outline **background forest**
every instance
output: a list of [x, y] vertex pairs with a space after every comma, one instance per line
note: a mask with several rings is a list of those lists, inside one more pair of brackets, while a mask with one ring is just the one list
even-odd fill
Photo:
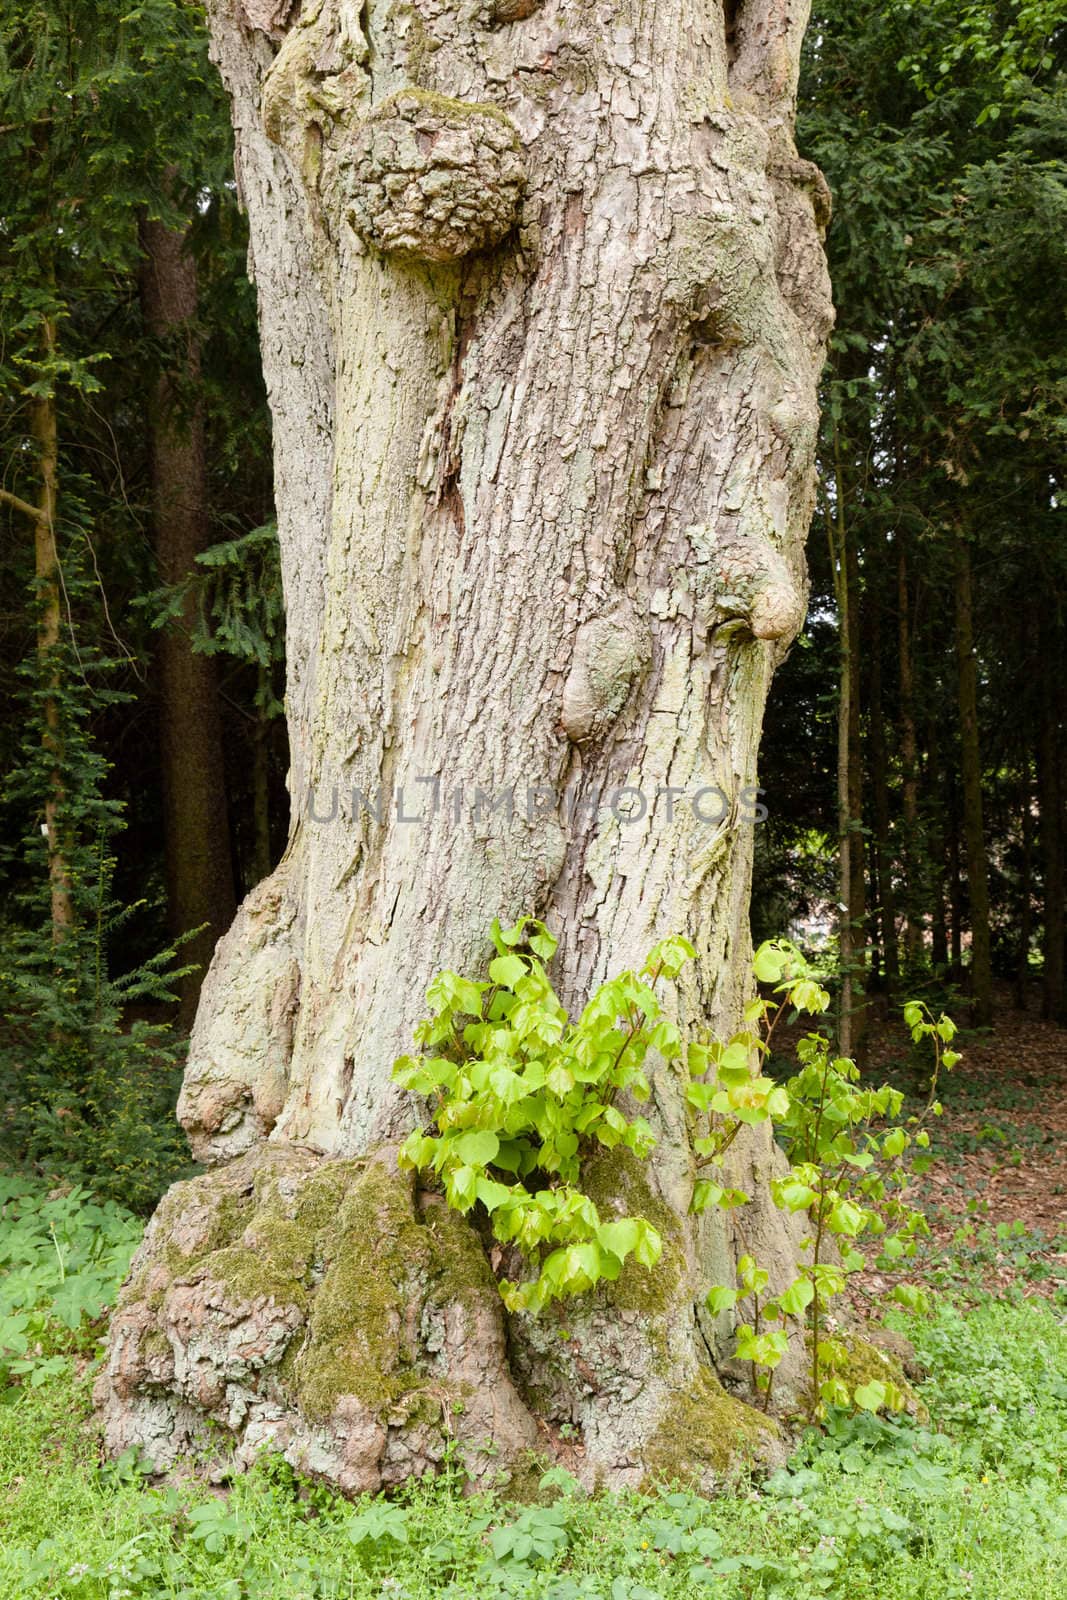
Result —
[[[170, 1111], [202, 971], [237, 902], [278, 860], [288, 829], [282, 608], [271, 513], [271, 443], [227, 113], [197, 6], [154, 0], [127, 10], [102, 0], [14, 0], [0, 24], [0, 319], [2, 578], [0, 792], [0, 1133], [12, 1158], [77, 1171], [142, 1210], [186, 1160]], [[843, 1042], [862, 1053], [866, 1025], [893, 994], [962, 991], [978, 1026], [1013, 1005], [1065, 1021], [1065, 855], [1064, 512], [1067, 230], [1067, 29], [1061, 0], [830, 2], [814, 8], [802, 88], [800, 148], [825, 170], [836, 204], [827, 242], [838, 318], [824, 383], [819, 502], [809, 546], [813, 590], [808, 624], [775, 683], [761, 757], [769, 820], [760, 832], [753, 920], [757, 938], [792, 928], [836, 958]]]

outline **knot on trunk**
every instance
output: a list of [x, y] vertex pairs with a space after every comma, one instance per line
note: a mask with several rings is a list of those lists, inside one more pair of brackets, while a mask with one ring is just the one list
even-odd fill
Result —
[[702, 591], [706, 618], [711, 624], [738, 623], [759, 640], [792, 639], [803, 625], [806, 608], [806, 597], [780, 552], [764, 534], [735, 532], [719, 541], [706, 525], [695, 525], [686, 530], [698, 560], [698, 589]]
[[358, 235], [377, 248], [437, 262], [452, 261], [498, 243], [515, 223], [526, 179], [519, 134], [505, 114], [493, 105], [468, 103], [410, 87], [391, 96], [353, 130], [341, 159], [341, 185], [347, 218]]
[[610, 610], [587, 621], [578, 631], [570, 670], [563, 689], [561, 724], [568, 737], [576, 743], [599, 738], [620, 713], [636, 680], [646, 668], [651, 658], [651, 637], [648, 622], [638, 616], [630, 600], [623, 596]]

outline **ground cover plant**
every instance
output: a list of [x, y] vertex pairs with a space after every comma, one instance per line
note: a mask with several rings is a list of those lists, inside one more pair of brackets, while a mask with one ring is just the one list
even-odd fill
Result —
[[[5, 1274], [0, 1341], [4, 1343], [0, 1409], [0, 1600], [239, 1600], [451, 1596], [663, 1600], [712, 1594], [728, 1599], [963, 1600], [1043, 1600], [1059, 1593], [1067, 1550], [1067, 1335], [1061, 1310], [1049, 1299], [1024, 1296], [1025, 1270], [1007, 1299], [973, 1287], [968, 1308], [935, 1293], [925, 1315], [889, 1314], [915, 1344], [917, 1361], [932, 1375], [922, 1387], [930, 1423], [829, 1409], [824, 1426], [804, 1432], [787, 1467], [764, 1478], [738, 1477], [712, 1500], [668, 1484], [647, 1494], [587, 1497], [563, 1468], [531, 1474], [531, 1504], [466, 1493], [458, 1467], [395, 1496], [352, 1503], [299, 1479], [276, 1459], [222, 1487], [183, 1477], [163, 1486], [146, 1475], [133, 1455], [105, 1463], [91, 1416], [92, 1360], [109, 1303], [139, 1235], [139, 1220], [80, 1191], [58, 1194], [5, 1174], [2, 1226]], [[1025, 1256], [1026, 1230], [1003, 1242]]]

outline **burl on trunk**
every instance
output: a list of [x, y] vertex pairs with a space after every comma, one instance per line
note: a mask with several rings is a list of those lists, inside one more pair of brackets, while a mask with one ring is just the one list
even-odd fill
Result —
[[317, 0], [213, 0], [213, 49], [231, 97], [275, 435], [277, 497], [288, 623], [292, 830], [283, 863], [244, 903], [205, 980], [179, 1112], [206, 1174], [169, 1192], [152, 1222], [115, 1319], [101, 1391], [112, 1449], [136, 1443], [161, 1467], [187, 1451], [224, 1469], [266, 1446], [351, 1491], [434, 1469], [453, 1441], [475, 1479], [513, 1471], [533, 1452], [564, 1451], [586, 1478], [619, 1485], [686, 1473], [705, 1483], [741, 1450], [774, 1454], [776, 1426], [730, 1392], [729, 1328], [702, 1310], [705, 1291], [747, 1250], [788, 1276], [796, 1244], [768, 1197], [769, 1135], [733, 1146], [734, 1180], [754, 1196], [738, 1213], [689, 1216], [694, 1175], [682, 1080], [666, 1062], [653, 1069], [651, 1159], [591, 1158], [584, 1179], [604, 1215], [642, 1213], [664, 1234], [663, 1260], [539, 1318], [505, 1314], [479, 1230], [397, 1171], [394, 1149], [421, 1111], [390, 1079], [438, 969], [483, 973], [490, 918], [538, 914], [560, 935], [556, 987], [570, 1006], [674, 931], [698, 947], [674, 1000], [678, 1025], [732, 1031], [749, 983], [747, 915], [758, 738], [769, 678], [805, 614], [803, 544], [812, 502], [817, 380], [832, 314], [820, 240], [828, 199], [820, 173], [796, 154], [792, 133], [804, 0]]

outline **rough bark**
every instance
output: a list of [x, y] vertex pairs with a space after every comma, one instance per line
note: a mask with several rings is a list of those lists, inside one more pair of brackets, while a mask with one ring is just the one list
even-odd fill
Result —
[[141, 224], [141, 294], [146, 330], [163, 347], [163, 361], [150, 399], [152, 508], [154, 540], [160, 580], [166, 586], [185, 590], [179, 616], [161, 634], [158, 651], [165, 848], [169, 914], [176, 938], [200, 929], [182, 948], [183, 959], [197, 968], [181, 981], [180, 1024], [192, 1025], [200, 988], [216, 944], [233, 920], [236, 904], [230, 848], [221, 719], [214, 660], [192, 649], [191, 636], [196, 623], [196, 556], [209, 545], [204, 428], [198, 399], [199, 351], [196, 335], [197, 268], [185, 235], [148, 218]]
[[[803, 618], [818, 374], [831, 315], [820, 236], [828, 199], [820, 174], [796, 155], [791, 132], [804, 4], [764, 0], [736, 8], [729, 52], [721, 4], [550, 1], [540, 8], [422, 0], [314, 1], [302, 9], [218, 0], [211, 13], [215, 53], [231, 95], [275, 436], [279, 531], [286, 593], [293, 826], [284, 861], [247, 899], [217, 953], [203, 991], [179, 1112], [200, 1158], [225, 1165], [165, 1200], [117, 1319], [103, 1393], [113, 1447], [140, 1440], [163, 1463], [221, 1419], [238, 1454], [271, 1439], [301, 1465], [360, 1488], [430, 1467], [452, 1428], [478, 1473], [477, 1440], [492, 1437], [497, 1471], [575, 1427], [580, 1470], [617, 1484], [684, 1469], [705, 1480], [741, 1441], [774, 1453], [774, 1427], [723, 1393], [730, 1330], [699, 1311], [706, 1283], [726, 1280], [746, 1248], [784, 1278], [797, 1245], [766, 1190], [775, 1152], [764, 1135], [731, 1148], [738, 1181], [755, 1196], [738, 1214], [688, 1217], [694, 1170], [681, 1081], [664, 1063], [654, 1071], [655, 1152], [647, 1163], [592, 1163], [584, 1177], [600, 1208], [652, 1215], [668, 1242], [662, 1266], [567, 1306], [566, 1321], [502, 1316], [475, 1232], [461, 1233], [479, 1280], [479, 1370], [469, 1369], [469, 1291], [424, 1235], [420, 1261], [388, 1242], [410, 1229], [459, 1226], [397, 1176], [388, 1152], [420, 1111], [390, 1080], [436, 970], [483, 971], [490, 917], [538, 913], [562, 936], [553, 975], [572, 1006], [670, 930], [688, 933], [701, 954], [677, 994], [680, 1026], [731, 1030], [748, 987], [751, 832], [743, 818], [769, 677]], [[184, 1250], [188, 1215], [218, 1209], [234, 1184], [281, 1220], [301, 1292], [277, 1330], [245, 1268], [264, 1247], [256, 1213], [237, 1207]], [[346, 1299], [326, 1292], [340, 1264], [329, 1228], [308, 1238], [298, 1215], [306, 1170], [315, 1184], [338, 1172], [364, 1253]], [[360, 1377], [368, 1363], [424, 1396], [416, 1419]], [[374, 1293], [389, 1347], [367, 1356], [360, 1297]], [[498, 1418], [455, 1411], [456, 1384], [500, 1396]], [[344, 1358], [308, 1401], [308, 1377], [336, 1335]], [[253, 1330], [254, 1357], [231, 1356], [244, 1326]], [[299, 1181], [274, 1179], [277, 1160], [296, 1161]]]

